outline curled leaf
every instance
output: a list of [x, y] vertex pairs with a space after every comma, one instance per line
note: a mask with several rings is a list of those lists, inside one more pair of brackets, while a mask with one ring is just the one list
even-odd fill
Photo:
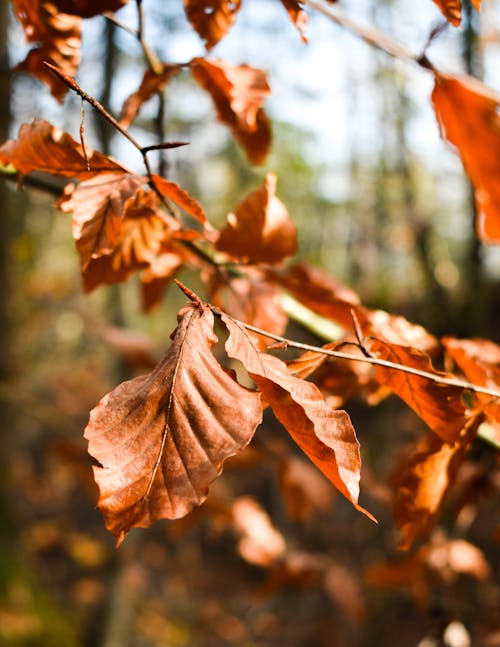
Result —
[[220, 366], [210, 350], [217, 340], [213, 332], [213, 317], [207, 306], [196, 304], [185, 307], [179, 314], [179, 322], [170, 347], [165, 356], [151, 373], [123, 383], [104, 397], [92, 412], [85, 433], [89, 443], [89, 453], [101, 464], [93, 470], [100, 493], [98, 505], [104, 515], [106, 526], [117, 537], [118, 545], [132, 527], [148, 527], [158, 519], [182, 517], [206, 498], [209, 485], [221, 473], [223, 461], [243, 448], [250, 440], [261, 419], [262, 411], [259, 394], [242, 387]]
[[219, 42], [231, 28], [236, 18], [236, 16], [241, 6], [241, 0], [184, 0], [184, 6], [187, 17], [192, 26], [204, 41], [206, 49], [209, 50]]
[[225, 252], [239, 261], [252, 264], [263, 263], [277, 263], [296, 252], [297, 244], [296, 228], [290, 218], [285, 205], [275, 196], [276, 184], [276, 176], [269, 172], [263, 185], [247, 197], [237, 208], [234, 213], [230, 213], [216, 243], [217, 249]]
[[235, 138], [244, 149], [250, 161], [255, 164], [263, 163], [270, 147], [271, 139], [271, 130], [269, 121], [262, 107], [264, 102], [270, 91], [266, 76], [264, 72], [246, 65], [234, 66], [221, 60], [213, 60], [209, 61], [202, 58], [194, 58], [191, 62], [191, 72], [197, 83], [210, 94], [216, 110], [217, 118], [231, 128]]

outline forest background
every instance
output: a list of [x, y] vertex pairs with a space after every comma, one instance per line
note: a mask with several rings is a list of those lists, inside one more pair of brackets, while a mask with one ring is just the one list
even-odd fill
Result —
[[[380, 521], [376, 527], [335, 496], [326, 480], [291, 447], [274, 421], [268, 418], [249, 449], [228, 463], [205, 505], [184, 520], [158, 523], [147, 531], [134, 530], [117, 552], [95, 506], [97, 495], [83, 433], [90, 409], [119, 382], [148, 368], [163, 351], [185, 296], [172, 287], [156, 310], [144, 315], [134, 280], [83, 294], [69, 217], [55, 210], [53, 188], [44, 180], [18, 193], [12, 180], [1, 180], [2, 223], [0, 281], [5, 291], [0, 314], [2, 354], [1, 414], [1, 475], [0, 645], [204, 646], [390, 644], [394, 634], [406, 645], [500, 645], [498, 562], [498, 451], [478, 441], [457, 476], [453, 495], [432, 534], [408, 553], [398, 553], [398, 534], [391, 513], [394, 476], [422, 435], [424, 424], [393, 397], [373, 408], [355, 399], [348, 408], [363, 447], [362, 501]], [[401, 314], [436, 334], [500, 339], [499, 248], [479, 243], [475, 234], [471, 190], [459, 159], [441, 139], [430, 101], [432, 78], [414, 64], [389, 57], [311, 10], [305, 45], [278, 1], [246, 1], [231, 32], [214, 48], [214, 56], [266, 69], [272, 92], [265, 106], [273, 122], [273, 146], [264, 166], [251, 166], [223, 125], [216, 123], [211, 100], [185, 75], [171, 81], [164, 104], [156, 98], [145, 106], [130, 131], [146, 146], [160, 137], [191, 142], [154, 162], [202, 204], [213, 226], [222, 227], [227, 214], [272, 171], [278, 176], [277, 192], [298, 228], [299, 255], [355, 290], [365, 305]], [[70, 92], [62, 105], [33, 77], [7, 72], [25, 57], [29, 48], [7, 2], [1, 5], [2, 80], [1, 141], [16, 137], [21, 124], [43, 117], [78, 139], [81, 113], [80, 99]], [[144, 69], [143, 52], [135, 37], [100, 15], [85, 21], [78, 84], [116, 115], [140, 82]], [[500, 92], [498, 71], [500, 12], [497, 2], [490, 0], [479, 15], [465, 2], [462, 27], [445, 29], [430, 44], [427, 55], [440, 70], [472, 73]], [[351, 17], [375, 26], [419, 54], [442, 15], [433, 3], [352, 1], [340, 3]], [[160, 60], [184, 61], [204, 54], [203, 44], [186, 20], [181, 4], [143, 1], [145, 38]], [[94, 111], [86, 109], [85, 144], [122, 160], [140, 173], [142, 162], [118, 133]], [[300, 310], [296, 300], [285, 303], [297, 321], [289, 326], [289, 337], [319, 344], [318, 331], [336, 334], [335, 326]], [[131, 2], [116, 14], [124, 24], [137, 24], [136, 6]], [[194, 289], [202, 288], [195, 272], [183, 271], [178, 278]], [[256, 526], [264, 528], [262, 538], [251, 535]]]

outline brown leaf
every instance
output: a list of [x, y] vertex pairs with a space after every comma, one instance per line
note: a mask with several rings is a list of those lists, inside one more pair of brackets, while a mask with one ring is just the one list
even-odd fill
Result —
[[114, 12], [118, 10], [128, 2], [128, 0], [52, 0], [52, 3], [57, 7], [60, 12], [64, 12], [68, 14], [77, 15], [85, 18], [89, 18], [107, 12]]
[[329, 484], [311, 464], [300, 458], [291, 456], [285, 456], [279, 465], [279, 486], [285, 505], [288, 518], [300, 521], [310, 521], [318, 511], [328, 511], [332, 503], [334, 492]]
[[360, 471], [361, 465], [358, 442], [349, 417], [345, 411], [334, 410], [326, 405], [317, 387], [313, 384], [291, 376], [284, 363], [275, 357], [259, 352], [251, 339], [243, 328], [222, 312], [222, 319], [230, 333], [226, 345], [226, 350], [229, 356], [240, 361], [254, 381], [273, 410], [276, 416], [302, 450], [340, 492], [352, 503], [354, 507], [373, 519], [370, 514], [358, 505]]
[[137, 193], [144, 185], [144, 179], [134, 174], [124, 174], [120, 175], [103, 173], [96, 177], [82, 182], [76, 186], [71, 184], [67, 186], [57, 204], [63, 212], [72, 212], [73, 236], [80, 254], [83, 270], [92, 259], [112, 253], [118, 243], [127, 201]]
[[466, 172], [474, 187], [477, 210], [476, 229], [479, 237], [484, 243], [500, 243], [500, 185], [497, 180], [500, 173], [500, 118], [498, 114], [500, 98], [478, 81], [470, 77], [457, 78], [436, 73], [432, 100], [441, 131], [441, 136], [457, 148]]
[[141, 301], [143, 310], [147, 312], [151, 310], [159, 304], [165, 290], [174, 275], [183, 265], [187, 257], [180, 248], [169, 251], [165, 250], [160, 252], [151, 262], [147, 268], [141, 274]]
[[281, 0], [281, 1], [291, 20], [296, 27], [300, 35], [303, 42], [306, 44], [307, 40], [305, 33], [308, 21], [307, 15], [301, 6], [301, 3], [297, 0]]
[[263, 163], [270, 147], [271, 139], [271, 130], [268, 118], [261, 107], [270, 92], [265, 72], [245, 65], [234, 66], [221, 60], [208, 61], [202, 58], [194, 58], [191, 62], [191, 71], [197, 83], [209, 93], [214, 103], [218, 119], [230, 127], [236, 140], [242, 145], [250, 161], [254, 164], [259, 164]]
[[210, 350], [217, 340], [213, 332], [213, 317], [208, 307], [198, 304], [185, 307], [179, 314], [179, 323], [168, 351], [152, 373], [123, 383], [104, 397], [92, 413], [84, 435], [89, 441], [89, 452], [101, 464], [93, 470], [100, 492], [99, 506], [104, 515], [106, 526], [117, 537], [118, 545], [132, 527], [147, 527], [158, 519], [182, 517], [206, 498], [209, 485], [221, 472], [223, 461], [247, 445], [261, 419], [262, 408], [258, 394], [239, 385], [217, 362]]
[[[456, 441], [468, 418], [465, 407], [462, 401], [463, 389], [453, 386], [437, 383], [423, 377], [406, 373], [400, 370], [376, 366], [376, 377], [380, 383], [389, 386], [396, 395], [406, 402], [429, 427], [434, 432], [445, 442], [452, 443]], [[389, 343], [374, 339], [368, 339], [365, 343], [366, 348], [372, 356], [408, 367], [427, 372], [439, 377], [449, 378], [454, 376], [434, 370], [428, 355], [414, 348]]]
[[448, 444], [433, 435], [428, 435], [420, 444], [417, 450], [401, 468], [398, 477], [394, 482], [396, 497], [394, 508], [395, 519], [401, 533], [399, 548], [407, 550], [411, 547], [417, 535], [427, 535], [437, 518], [447, 494], [455, 481], [457, 473], [476, 434], [479, 421], [476, 417], [467, 423], [459, 437], [453, 444]]
[[148, 69], [145, 72], [142, 81], [138, 90], [130, 95], [123, 104], [120, 116], [120, 123], [123, 127], [127, 128], [137, 116], [142, 105], [154, 96], [157, 92], [162, 92], [170, 80], [182, 69], [180, 65], [163, 63], [161, 66], [161, 71], [158, 73]]
[[209, 50], [219, 42], [231, 28], [236, 18], [236, 15], [241, 6], [241, 0], [184, 0], [184, 6], [187, 18], [195, 30], [204, 41], [206, 49]]
[[68, 90], [67, 86], [55, 76], [43, 65], [44, 60], [53, 63], [70, 76], [74, 76], [79, 66], [81, 55], [80, 51], [81, 39], [81, 18], [67, 13], [63, 13], [51, 2], [40, 0], [13, 0], [13, 7], [15, 14], [23, 26], [27, 40], [32, 43], [40, 44], [31, 50], [24, 61], [18, 64], [15, 69], [33, 75], [48, 85], [52, 94], [57, 100], [62, 101]]
[[[443, 345], [469, 381], [476, 385], [500, 390], [500, 346], [488, 340], [482, 339], [470, 339], [460, 340], [449, 337], [442, 340]], [[488, 395], [479, 393], [475, 395], [485, 414], [486, 420], [492, 427], [496, 436], [500, 442], [500, 401]]]
[[111, 158], [90, 149], [86, 149], [87, 158], [85, 158], [81, 145], [73, 140], [71, 136], [46, 121], [42, 121], [21, 125], [18, 140], [9, 140], [0, 147], [0, 162], [5, 165], [12, 164], [21, 174], [26, 174], [36, 170], [63, 176], [76, 178], [83, 180], [89, 179], [101, 173], [124, 173], [128, 171]]
[[372, 336], [384, 341], [405, 346], [410, 346], [426, 353], [432, 353], [438, 349], [439, 345], [438, 340], [423, 327], [421, 325], [412, 323], [402, 316], [393, 314], [380, 310], [371, 310], [365, 307], [355, 308], [355, 316], [363, 331], [363, 335], [368, 336]]
[[206, 226], [208, 225], [206, 214], [200, 204], [186, 191], [174, 182], [166, 180], [160, 176], [156, 175], [153, 175], [153, 180], [157, 189], [164, 197], [172, 200], [191, 216], [199, 222]]
[[276, 185], [276, 176], [269, 172], [263, 185], [248, 196], [237, 208], [235, 212], [228, 215], [226, 225], [222, 230], [216, 243], [216, 248], [226, 253], [240, 262], [253, 264], [262, 263], [278, 263], [288, 256], [292, 255], [296, 252], [297, 244], [297, 238], [296, 229], [290, 218], [285, 206], [275, 195]]
[[236, 530], [241, 536], [238, 546], [238, 552], [247, 562], [264, 567], [268, 567], [279, 560], [284, 556], [286, 549], [284, 537], [274, 526], [269, 516], [261, 506], [252, 497], [240, 497], [234, 503], [232, 507], [233, 522]]
[[149, 337], [136, 331], [115, 326], [108, 325], [101, 329], [99, 333], [103, 340], [115, 351], [123, 358], [127, 365], [134, 369], [146, 369], [150, 370], [156, 366], [157, 362], [157, 358], [154, 351], [154, 345]]
[[[448, 21], [455, 26], [460, 26], [462, 15], [462, 4], [461, 0], [433, 0]], [[472, 3], [478, 12], [480, 11], [481, 0], [472, 0]]]

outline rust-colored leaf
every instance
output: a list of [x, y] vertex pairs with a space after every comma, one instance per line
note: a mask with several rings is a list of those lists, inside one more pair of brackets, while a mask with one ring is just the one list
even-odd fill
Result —
[[83, 180], [89, 179], [101, 173], [123, 173], [128, 171], [111, 158], [87, 148], [85, 157], [81, 145], [74, 140], [71, 136], [46, 121], [42, 120], [21, 126], [17, 140], [9, 140], [0, 147], [0, 162], [5, 165], [12, 164], [20, 173], [25, 174], [35, 171], [42, 171], [53, 174], [76, 178]]
[[[450, 355], [469, 381], [476, 385], [494, 389], [500, 390], [500, 346], [488, 340], [482, 339], [465, 339], [461, 340], [449, 337], [442, 340], [443, 344]], [[491, 425], [497, 438], [500, 442], [500, 400], [486, 394], [474, 394], [486, 417], [486, 421]]]
[[417, 450], [401, 468], [394, 482], [396, 497], [394, 509], [395, 519], [401, 533], [399, 548], [406, 550], [411, 547], [417, 535], [426, 535], [434, 524], [441, 509], [444, 499], [455, 481], [458, 470], [476, 434], [479, 421], [477, 418], [471, 418], [456, 441], [450, 445], [433, 435], [428, 435], [420, 444]]
[[195, 30], [204, 41], [206, 49], [209, 50], [214, 46], [225, 36], [232, 26], [236, 18], [236, 16], [241, 6], [241, 0], [184, 0], [184, 6], [187, 18]]
[[474, 187], [476, 205], [477, 209], [476, 228], [479, 238], [486, 243], [500, 243], [500, 184], [498, 180], [500, 173], [500, 118], [498, 114], [500, 98], [478, 81], [469, 77], [458, 78], [436, 73], [432, 99], [442, 136], [458, 150], [466, 172]]
[[439, 345], [438, 340], [419, 324], [412, 323], [402, 316], [390, 313], [380, 310], [373, 310], [363, 307], [355, 308], [355, 316], [365, 336], [372, 336], [390, 343], [413, 347], [423, 352], [431, 354], [438, 349]]
[[81, 27], [82, 21], [80, 17], [61, 12], [52, 2], [41, 0], [13, 0], [13, 8], [16, 15], [23, 26], [27, 41], [39, 44], [29, 52], [25, 60], [17, 65], [15, 69], [35, 76], [49, 86], [52, 94], [57, 100], [62, 101], [68, 90], [67, 86], [50, 72], [42, 63], [47, 60], [57, 66], [70, 76], [74, 76], [80, 63]]
[[182, 69], [180, 65], [163, 63], [161, 67], [161, 71], [157, 72], [149, 69], [146, 70], [139, 88], [126, 99], [123, 105], [120, 116], [120, 124], [124, 127], [128, 127], [136, 117], [142, 105], [154, 96], [157, 92], [162, 92], [170, 80]]
[[307, 39], [305, 35], [308, 19], [306, 12], [302, 9], [301, 4], [298, 0], [281, 0], [281, 1], [289, 16], [299, 33], [303, 42], [306, 43]]
[[128, 2], [128, 0], [52, 0], [52, 3], [57, 7], [60, 12], [79, 16], [85, 18], [89, 18], [107, 12], [114, 12], [118, 10]]
[[226, 225], [222, 230], [216, 243], [216, 247], [219, 251], [223, 251], [240, 262], [253, 264], [262, 263], [278, 263], [288, 256], [292, 255], [296, 252], [297, 244], [297, 238], [296, 229], [290, 218], [285, 205], [275, 196], [276, 184], [276, 176], [269, 172], [263, 185], [247, 197], [237, 208], [234, 213], [228, 215]]
[[213, 332], [213, 317], [208, 307], [197, 304], [185, 307], [179, 314], [179, 322], [170, 347], [165, 356], [151, 373], [123, 383], [104, 397], [92, 413], [84, 435], [89, 441], [89, 453], [101, 464], [93, 470], [100, 491], [99, 506], [104, 515], [106, 526], [117, 537], [118, 545], [132, 527], [148, 527], [157, 519], [182, 517], [206, 498], [209, 485], [221, 472], [223, 461], [243, 448], [250, 440], [261, 419], [262, 408], [258, 394], [241, 386], [218, 364], [210, 349], [217, 340]]
[[373, 517], [358, 504], [361, 461], [358, 442], [348, 414], [344, 411], [334, 410], [326, 405], [317, 387], [313, 384], [291, 376], [285, 364], [277, 358], [260, 352], [244, 329], [228, 316], [222, 313], [222, 319], [230, 333], [226, 345], [226, 350], [229, 356], [240, 361], [254, 381], [273, 410], [276, 416], [302, 450], [340, 492], [352, 503], [354, 507], [373, 519]]
[[147, 312], [151, 310], [159, 304], [165, 290], [174, 275], [183, 265], [186, 259], [186, 255], [182, 249], [171, 247], [170, 249], [166, 248], [161, 251], [141, 274], [141, 301], [143, 310]]
[[71, 184], [66, 186], [63, 197], [58, 201], [58, 207], [64, 212], [72, 212], [73, 233], [81, 258], [82, 268], [86, 268], [91, 259], [112, 253], [117, 245], [127, 201], [137, 193], [144, 185], [144, 180], [139, 176], [127, 173], [120, 175], [103, 173], [96, 177], [82, 182], [76, 186]]
[[271, 130], [269, 121], [262, 108], [264, 102], [270, 91], [265, 72], [246, 65], [234, 66], [221, 60], [213, 60], [209, 61], [202, 58], [196, 58], [191, 61], [191, 71], [197, 83], [209, 93], [214, 103], [218, 119], [230, 127], [235, 138], [244, 149], [250, 161], [255, 164], [260, 164], [264, 161], [269, 149], [271, 141]]
[[[456, 441], [468, 418], [462, 399], [463, 389], [453, 386], [437, 383], [423, 377], [406, 373], [400, 370], [377, 366], [376, 375], [379, 382], [390, 387], [393, 392], [406, 402], [429, 427], [433, 431], [445, 442], [452, 443]], [[414, 348], [393, 344], [375, 339], [370, 339], [365, 342], [367, 350], [375, 357], [408, 367], [427, 372], [439, 377], [454, 377], [435, 370], [428, 355]]]
[[[447, 20], [454, 26], [460, 26], [462, 15], [462, 0], [432, 0], [439, 8]], [[481, 0], [472, 0], [472, 3], [478, 12], [480, 11]]]
[[265, 510], [252, 497], [239, 497], [232, 506], [232, 515], [235, 528], [240, 535], [238, 546], [239, 553], [247, 562], [264, 567], [268, 567], [284, 557], [286, 549], [286, 544], [283, 536], [275, 527]]
[[206, 215], [200, 204], [186, 191], [174, 182], [166, 180], [160, 176], [156, 175], [152, 176], [156, 187], [163, 196], [173, 201], [191, 216], [204, 225], [208, 225]]
[[300, 521], [310, 521], [318, 511], [327, 512], [331, 507], [334, 491], [319, 471], [314, 468], [310, 463], [300, 458], [292, 456], [286, 456], [280, 461], [279, 470], [279, 485], [284, 502], [288, 518]]

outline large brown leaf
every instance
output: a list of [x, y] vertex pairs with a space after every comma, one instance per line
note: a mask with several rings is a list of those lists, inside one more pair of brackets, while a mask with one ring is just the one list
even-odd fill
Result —
[[500, 184], [498, 180], [500, 173], [500, 118], [498, 114], [500, 98], [475, 79], [469, 77], [459, 78], [436, 73], [432, 98], [442, 137], [457, 148], [466, 171], [474, 187], [477, 210], [476, 227], [479, 238], [484, 242], [500, 243]]
[[[390, 387], [393, 392], [410, 406], [425, 423], [445, 442], [452, 443], [456, 441], [468, 418], [462, 399], [463, 389], [453, 386], [437, 383], [423, 377], [411, 374], [395, 369], [376, 366], [376, 376], [379, 382]], [[427, 372], [439, 377], [454, 377], [435, 370], [428, 355], [414, 348], [386, 342], [375, 339], [370, 339], [365, 342], [366, 349], [375, 357], [408, 367]]]
[[73, 234], [81, 257], [82, 269], [86, 268], [91, 259], [110, 254], [115, 248], [118, 242], [123, 217], [127, 201], [137, 193], [144, 185], [144, 180], [139, 176], [132, 174], [124, 174], [120, 175], [103, 173], [96, 177], [82, 182], [76, 186], [71, 184], [66, 187], [63, 196], [58, 202], [58, 207], [64, 212], [72, 212]]
[[269, 172], [263, 185], [248, 196], [237, 208], [234, 213], [230, 213], [227, 218], [227, 222], [220, 234], [215, 246], [218, 250], [223, 251], [240, 262], [253, 264], [264, 263], [278, 263], [287, 257], [294, 254], [297, 248], [297, 236], [296, 229], [288, 214], [286, 207], [275, 195], [276, 185], [276, 176]]
[[371, 515], [358, 504], [361, 461], [358, 442], [348, 414], [344, 411], [334, 410], [327, 406], [315, 384], [291, 376], [285, 364], [278, 358], [259, 352], [253, 341], [242, 326], [223, 313], [221, 318], [230, 332], [226, 345], [226, 350], [229, 356], [240, 361], [261, 391], [265, 399], [272, 408], [276, 416], [302, 450], [340, 492], [352, 503], [354, 507], [373, 519]]
[[233, 25], [241, 5], [241, 0], [184, 0], [184, 6], [187, 17], [193, 27], [202, 39], [204, 40], [206, 49], [209, 50], [223, 38]]
[[194, 58], [191, 62], [191, 71], [195, 79], [210, 95], [214, 103], [218, 119], [230, 127], [236, 139], [244, 149], [250, 161], [255, 164], [259, 164], [264, 161], [269, 149], [271, 141], [271, 130], [268, 118], [262, 108], [264, 102], [270, 91], [265, 72], [245, 65], [234, 66], [221, 60], [213, 60], [209, 61], [202, 58]]
[[13, 7], [15, 14], [23, 26], [27, 40], [38, 45], [29, 52], [25, 60], [16, 66], [16, 70], [33, 75], [48, 85], [54, 97], [61, 102], [69, 88], [44, 66], [42, 62], [47, 61], [54, 64], [70, 76], [74, 76], [80, 63], [81, 27], [82, 21], [80, 17], [61, 12], [52, 2], [41, 0], [13, 0]]
[[471, 418], [456, 441], [451, 444], [445, 443], [434, 435], [428, 435], [420, 444], [415, 454], [401, 467], [398, 477], [394, 482], [396, 497], [394, 509], [395, 520], [401, 532], [399, 547], [406, 550], [411, 547], [417, 535], [426, 535], [434, 524], [447, 494], [455, 481], [458, 470], [476, 434], [479, 422], [479, 418]]
[[100, 491], [99, 506], [104, 515], [106, 526], [117, 537], [118, 545], [132, 527], [147, 527], [158, 519], [182, 517], [206, 498], [209, 485], [221, 472], [223, 461], [243, 448], [250, 440], [261, 419], [262, 411], [259, 394], [240, 386], [217, 362], [210, 349], [217, 340], [213, 332], [213, 317], [208, 307], [197, 304], [185, 307], [179, 314], [179, 322], [169, 350], [152, 373], [123, 383], [104, 397], [92, 413], [84, 435], [89, 441], [89, 452], [101, 464], [93, 470]]
[[12, 164], [20, 173], [25, 174], [35, 171], [42, 171], [53, 174], [76, 178], [83, 180], [89, 179], [101, 173], [123, 173], [128, 171], [111, 158], [90, 149], [86, 149], [87, 158], [83, 152], [82, 146], [78, 143], [68, 134], [46, 121], [42, 120], [21, 126], [17, 140], [9, 140], [0, 147], [0, 162], [5, 165]]

